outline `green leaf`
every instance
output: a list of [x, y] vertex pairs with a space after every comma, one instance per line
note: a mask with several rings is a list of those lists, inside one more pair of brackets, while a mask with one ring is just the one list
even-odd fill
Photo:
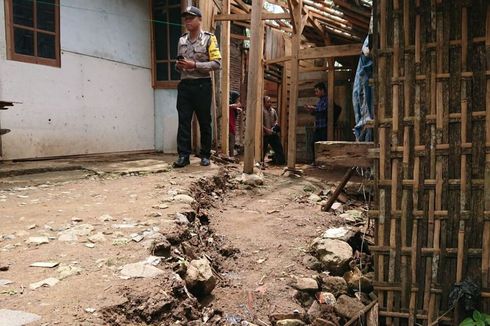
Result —
[[490, 315], [482, 313], [482, 317], [483, 317], [487, 325], [490, 325]]
[[475, 324], [475, 323], [472, 318], [469, 317], [465, 319], [458, 325], [461, 326], [474, 326]]
[[482, 321], [483, 320], [482, 317], [481, 313], [477, 310], [474, 310], [473, 313], [473, 319], [478, 322], [478, 321]]
[[476, 320], [476, 325], [479, 326], [485, 326], [485, 322], [482, 320], [478, 320], [477, 322]]

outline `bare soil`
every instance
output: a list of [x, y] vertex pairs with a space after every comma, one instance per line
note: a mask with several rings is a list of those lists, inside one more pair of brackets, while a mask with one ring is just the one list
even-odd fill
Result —
[[[264, 185], [256, 188], [240, 185], [233, 178], [240, 173], [240, 166], [200, 168], [193, 163], [191, 167], [154, 174], [133, 175], [107, 174], [102, 177], [87, 173], [64, 172], [65, 178], [50, 178], [32, 183], [25, 177], [18, 177], [22, 184], [19, 188], [12, 178], [0, 191], [0, 266], [9, 266], [7, 271], [0, 271], [0, 279], [12, 280], [12, 284], [0, 288], [1, 308], [37, 313], [43, 319], [31, 325], [176, 325], [202, 325], [206, 319], [208, 324], [233, 325], [245, 321], [270, 326], [270, 315], [303, 313], [304, 309], [293, 297], [293, 290], [289, 285], [293, 277], [309, 277], [316, 273], [304, 267], [303, 260], [310, 242], [327, 228], [344, 224], [333, 214], [320, 211], [320, 206], [307, 200], [313, 188], [316, 193], [343, 174], [315, 170], [301, 178], [282, 177], [280, 168], [269, 168], [266, 172]], [[218, 277], [218, 284], [210, 297], [196, 299], [187, 292], [182, 280], [175, 276], [180, 269], [178, 256], [208, 257]], [[121, 279], [120, 270], [123, 265], [144, 260], [151, 254], [149, 246], [155, 233], [160, 233], [172, 240], [172, 254], [158, 266], [165, 274], [153, 279]], [[33, 262], [55, 261], [64, 266], [80, 268], [81, 272], [63, 279], [57, 285], [31, 290], [29, 284], [60, 275], [56, 268], [29, 267]], [[89, 235], [80, 235], [76, 241], [62, 242], [58, 240], [59, 233], [82, 224], [90, 224], [94, 228]], [[169, 200], [178, 193], [188, 193], [199, 201], [191, 206]], [[175, 213], [185, 212], [191, 222], [187, 227], [175, 223]], [[49, 236], [49, 244], [33, 245], [27, 243], [28, 238], [37, 236]], [[102, 232], [107, 241], [91, 243], [87, 237]], [[139, 242], [131, 240], [137, 234], [146, 236]], [[104, 220], [103, 215], [109, 215], [114, 220]]]

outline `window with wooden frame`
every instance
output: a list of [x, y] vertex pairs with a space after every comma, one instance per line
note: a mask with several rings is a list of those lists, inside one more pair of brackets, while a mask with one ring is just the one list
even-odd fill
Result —
[[59, 23], [60, 19], [59, 0], [5, 0], [6, 27], [7, 43], [7, 58], [10, 60], [60, 67], [60, 30]]
[[180, 78], [180, 73], [175, 69], [178, 41], [183, 32], [181, 19], [182, 5], [180, 0], [151, 0], [152, 26], [152, 70], [154, 87], [159, 88], [175, 88]]

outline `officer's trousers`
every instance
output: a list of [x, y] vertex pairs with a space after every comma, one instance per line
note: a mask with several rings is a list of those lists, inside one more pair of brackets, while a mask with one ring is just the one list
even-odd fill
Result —
[[177, 108], [179, 121], [177, 139], [177, 143], [179, 156], [189, 156], [191, 153], [191, 124], [194, 111], [199, 122], [201, 143], [200, 153], [201, 157], [210, 157], [212, 137], [211, 122], [211, 110], [212, 86], [210, 77], [201, 79], [185, 79], [180, 82], [178, 86]]

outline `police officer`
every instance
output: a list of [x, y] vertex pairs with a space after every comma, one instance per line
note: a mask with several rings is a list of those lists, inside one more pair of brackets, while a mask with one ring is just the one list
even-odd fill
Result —
[[189, 164], [189, 156], [191, 152], [191, 124], [193, 113], [195, 112], [199, 123], [201, 135], [201, 146], [200, 153], [202, 166], [208, 166], [210, 162], [210, 156], [212, 136], [211, 129], [211, 110], [212, 88], [210, 72], [221, 68], [221, 56], [215, 35], [201, 30], [202, 15], [200, 10], [193, 6], [188, 6], [182, 15], [187, 31], [179, 40], [178, 47], [178, 54], [176, 68], [181, 74], [181, 80], [178, 86], [177, 108], [179, 120], [177, 139], [179, 157], [173, 166], [179, 169]]

